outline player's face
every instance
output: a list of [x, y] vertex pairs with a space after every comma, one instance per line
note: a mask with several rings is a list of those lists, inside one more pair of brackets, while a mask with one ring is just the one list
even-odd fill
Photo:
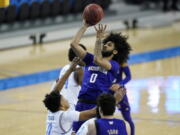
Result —
[[61, 94], [61, 99], [60, 103], [62, 107], [66, 110], [69, 108], [69, 101], [68, 103], [67, 99], [65, 99]]
[[103, 45], [103, 51], [111, 51], [115, 49], [115, 45], [112, 41], [108, 41], [107, 43]]
[[114, 50], [115, 46], [113, 42], [110, 41], [105, 44], [103, 46], [102, 52], [101, 52], [103, 57], [107, 57], [112, 56], [113, 53], [114, 55]]

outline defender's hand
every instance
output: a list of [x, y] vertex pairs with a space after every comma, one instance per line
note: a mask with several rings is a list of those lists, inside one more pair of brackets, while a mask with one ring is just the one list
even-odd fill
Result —
[[77, 65], [79, 64], [80, 60], [80, 58], [79, 57], [75, 57], [72, 62], [70, 66], [70, 68], [73, 72], [75, 70]]

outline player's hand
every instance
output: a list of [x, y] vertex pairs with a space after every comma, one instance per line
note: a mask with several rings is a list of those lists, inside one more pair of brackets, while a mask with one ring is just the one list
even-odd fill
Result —
[[71, 63], [70, 68], [73, 72], [75, 70], [77, 65], [79, 64], [80, 60], [80, 58], [79, 57], [75, 57]]
[[126, 89], [124, 87], [120, 87], [117, 91], [116, 89], [114, 96], [116, 100], [116, 103], [119, 103], [123, 98], [126, 93]]
[[83, 26], [87, 28], [91, 26], [86, 22], [87, 21], [83, 19]]
[[76, 135], [76, 133], [74, 132], [72, 132], [71, 135]]
[[97, 28], [95, 25], [94, 27], [96, 31], [96, 37], [99, 38], [104, 38], [105, 34], [105, 31], [107, 27], [107, 25], [99, 24], [98, 24]]
[[110, 88], [110, 90], [114, 91], [114, 92], [120, 88], [122, 86], [118, 84], [113, 84]]

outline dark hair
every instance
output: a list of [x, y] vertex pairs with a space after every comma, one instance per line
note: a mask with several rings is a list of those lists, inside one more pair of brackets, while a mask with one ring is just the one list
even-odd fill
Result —
[[115, 48], [118, 52], [118, 54], [114, 55], [113, 60], [117, 61], [120, 64], [126, 63], [129, 57], [129, 54], [132, 49], [128, 42], [127, 41], [128, 37], [126, 36], [124, 36], [120, 33], [110, 33], [110, 35], [109, 35], [103, 40], [103, 44], [105, 44], [110, 41], [111, 41], [115, 44]]
[[[76, 56], [76, 55], [71, 47], [68, 51], [68, 57], [69, 61], [72, 61]], [[85, 50], [87, 50], [85, 46], [82, 44], [78, 44]]]
[[97, 100], [97, 104], [98, 108], [100, 107], [102, 111], [103, 115], [108, 116], [109, 115], [113, 115], [113, 114], [115, 111], [116, 103], [115, 99], [113, 95], [108, 93], [104, 93], [100, 95]]
[[43, 102], [47, 109], [51, 111], [52, 112], [57, 112], [59, 109], [60, 105], [61, 95], [60, 96], [59, 92], [55, 91], [53, 91], [49, 94], [46, 94], [45, 99], [44, 98]]

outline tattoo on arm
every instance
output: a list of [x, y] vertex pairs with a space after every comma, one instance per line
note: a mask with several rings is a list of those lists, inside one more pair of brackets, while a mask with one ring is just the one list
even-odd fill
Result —
[[101, 51], [102, 49], [102, 43], [101, 39], [98, 38], [96, 41], [95, 48], [94, 49], [94, 53], [95, 57], [103, 58], [102, 57]]

